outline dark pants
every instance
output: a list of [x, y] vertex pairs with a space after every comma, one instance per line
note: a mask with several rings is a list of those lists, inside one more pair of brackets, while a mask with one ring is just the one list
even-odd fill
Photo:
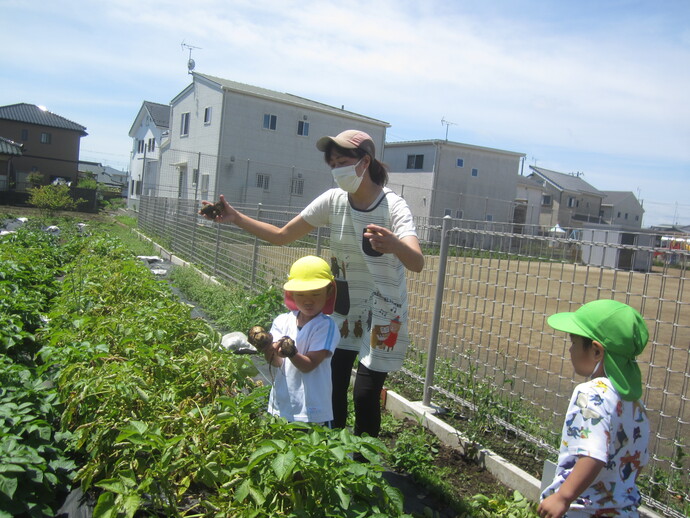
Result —
[[[356, 436], [365, 433], [373, 437], [377, 437], [380, 431], [381, 417], [380, 394], [387, 376], [386, 372], [373, 371], [359, 363], [357, 370], [353, 392], [355, 412], [355, 423], [354, 432]], [[332, 398], [334, 416], [333, 428], [345, 428], [347, 421], [347, 412], [348, 408], [347, 395], [352, 369], [357, 356], [357, 352], [336, 348], [331, 362], [333, 391]]]

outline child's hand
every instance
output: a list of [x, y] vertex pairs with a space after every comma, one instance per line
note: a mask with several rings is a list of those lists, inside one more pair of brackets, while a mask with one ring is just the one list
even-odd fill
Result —
[[563, 498], [556, 492], [543, 500], [540, 504], [537, 510], [537, 514], [542, 518], [561, 518], [568, 511], [570, 504], [567, 500]]

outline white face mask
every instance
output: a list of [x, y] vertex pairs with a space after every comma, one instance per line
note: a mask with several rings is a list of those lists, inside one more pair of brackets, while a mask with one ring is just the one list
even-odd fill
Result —
[[360, 185], [363, 178], [364, 170], [361, 175], [357, 175], [356, 168], [361, 162], [361, 158], [356, 164], [342, 167], [334, 168], [331, 171], [335, 181], [341, 189], [349, 193], [353, 193], [356, 192]]

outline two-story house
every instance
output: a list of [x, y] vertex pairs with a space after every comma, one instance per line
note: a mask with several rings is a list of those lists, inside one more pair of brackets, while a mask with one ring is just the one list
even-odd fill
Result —
[[563, 228], [581, 228], [590, 223], [603, 223], [601, 208], [605, 194], [593, 187], [578, 175], [561, 173], [531, 165], [532, 174], [528, 175], [543, 186], [540, 219], [540, 225], [545, 228], [553, 228], [558, 225]]
[[170, 105], [144, 101], [129, 131], [129, 136], [134, 140], [130, 157], [130, 171], [128, 195], [128, 207], [134, 207], [142, 193], [152, 193], [157, 185], [161, 146], [168, 135], [170, 115]]
[[25, 103], [21, 103], [0, 107], [0, 135], [22, 145], [22, 154], [12, 159], [15, 177], [12, 182], [8, 181], [3, 182], [7, 189], [23, 192], [30, 186], [27, 180], [30, 173], [41, 173], [44, 185], [57, 180], [63, 180], [69, 183], [77, 180], [80, 143], [80, 139], [87, 135], [85, 127], [38, 106]]
[[170, 138], [163, 144], [158, 184], [154, 193], [159, 196], [199, 200], [214, 200], [222, 193], [233, 204], [261, 202], [270, 205], [302, 207], [334, 184], [322, 154], [315, 149], [316, 140], [325, 135], [334, 135], [346, 129], [355, 128], [369, 133], [376, 144], [378, 154], [382, 153], [388, 123], [294, 95], [283, 93], [199, 73], [192, 72], [193, 82], [171, 101]]
[[389, 186], [405, 198], [415, 216], [440, 218], [447, 215], [459, 219], [502, 222], [513, 221], [517, 183], [521, 161], [526, 156], [520, 153], [442, 140], [421, 140], [404, 142], [386, 143], [384, 161], [391, 168]]
[[603, 221], [608, 223], [613, 226], [619, 227], [623, 229], [632, 230], [641, 228], [644, 211], [643, 207], [635, 195], [629, 191], [601, 191], [605, 196], [602, 202], [601, 211]]

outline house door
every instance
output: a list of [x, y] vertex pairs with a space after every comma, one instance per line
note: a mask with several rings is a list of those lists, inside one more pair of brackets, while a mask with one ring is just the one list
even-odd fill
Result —
[[186, 165], [184, 166], [180, 166], [179, 170], [178, 189], [178, 198], [185, 199], [187, 198], [187, 169]]

